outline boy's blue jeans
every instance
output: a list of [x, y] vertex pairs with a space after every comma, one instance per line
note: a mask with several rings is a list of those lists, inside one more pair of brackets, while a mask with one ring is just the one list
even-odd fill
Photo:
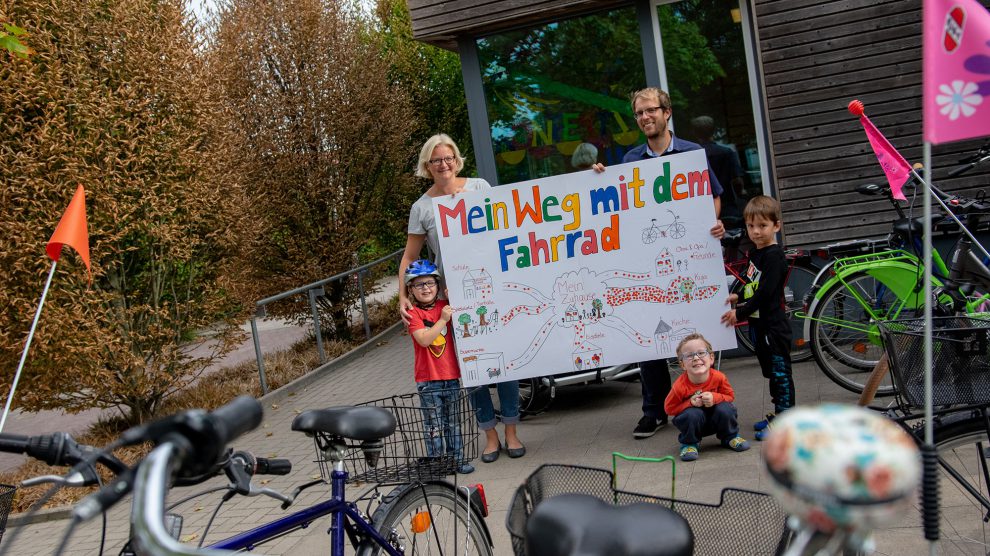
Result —
[[[500, 419], [504, 425], [513, 425], [518, 423], [520, 419], [519, 388], [518, 381], [512, 380], [496, 384], [500, 403]], [[472, 394], [472, 400], [479, 429], [484, 431], [493, 429], [497, 423], [492, 397], [488, 386], [482, 386], [475, 389]]]
[[417, 388], [420, 398], [424, 422], [424, 429], [428, 456], [437, 457], [448, 455], [454, 457], [459, 464], [463, 463], [462, 458], [463, 439], [460, 432], [457, 412], [460, 408], [459, 398], [461, 394], [459, 380], [449, 380], [427, 381], [417, 383]]
[[731, 402], [721, 402], [710, 407], [689, 407], [673, 418], [673, 424], [680, 432], [678, 439], [681, 444], [698, 444], [704, 436], [715, 435], [719, 440], [726, 442], [738, 436], [737, 410]]

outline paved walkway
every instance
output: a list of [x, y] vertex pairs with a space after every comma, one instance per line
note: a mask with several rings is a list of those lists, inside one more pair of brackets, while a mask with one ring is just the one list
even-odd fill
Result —
[[[478, 471], [466, 479], [484, 484], [491, 513], [487, 521], [499, 555], [511, 554], [511, 546], [503, 523], [510, 495], [523, 478], [542, 463], [561, 462], [609, 468], [611, 451], [619, 451], [632, 456], [662, 456], [676, 452], [676, 430], [669, 426], [650, 439], [635, 441], [630, 434], [640, 415], [640, 384], [618, 382], [605, 384], [562, 388], [551, 411], [522, 421], [519, 432], [529, 451], [524, 458], [513, 460], [503, 456], [493, 464], [475, 463]], [[370, 400], [413, 389], [410, 340], [401, 331], [389, 334], [361, 355], [332, 370], [293, 383], [264, 399], [265, 415], [263, 426], [241, 438], [235, 445], [263, 456], [291, 458], [295, 467], [290, 477], [274, 477], [267, 486], [285, 491], [318, 475], [311, 441], [300, 434], [290, 432], [290, 421], [302, 410]], [[740, 455], [721, 448], [710, 439], [701, 444], [701, 458], [692, 464], [676, 464], [677, 496], [692, 500], [716, 502], [721, 489], [730, 486], [766, 490], [760, 446], [756, 441], [753, 449]], [[753, 358], [726, 360], [722, 366], [735, 386], [742, 424], [756, 421], [768, 406], [765, 382]], [[208, 536], [207, 542], [284, 515], [278, 504], [269, 498], [234, 498], [221, 512]], [[65, 520], [24, 526], [16, 539], [10, 538], [16, 528], [5, 533], [0, 548], [8, 548], [10, 554], [50, 554], [65, 529]], [[800, 403], [827, 401], [855, 402], [854, 396], [830, 383], [810, 362], [797, 365], [795, 375]], [[633, 491], [670, 493], [670, 469], [667, 465], [628, 463], [619, 465], [621, 487]], [[902, 525], [879, 532], [879, 553], [903, 556], [926, 554], [916, 515], [906, 515]], [[305, 531], [299, 531], [261, 549], [264, 554], [309, 555], [326, 554], [326, 518]], [[184, 540], [196, 539], [218, 499], [215, 494], [185, 507]], [[116, 553], [128, 535], [126, 503], [120, 505], [108, 514], [107, 553]], [[100, 532], [99, 519], [76, 530], [68, 554], [97, 554]], [[313, 488], [299, 497], [296, 508], [317, 502], [326, 492]], [[939, 554], [967, 554], [953, 544]], [[176, 489], [170, 498], [176, 499], [189, 493], [188, 489]]]

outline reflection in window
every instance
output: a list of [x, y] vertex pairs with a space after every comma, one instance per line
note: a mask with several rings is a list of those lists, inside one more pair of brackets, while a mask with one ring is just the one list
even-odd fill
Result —
[[479, 39], [477, 45], [499, 182], [503, 184], [575, 171], [574, 153], [583, 142], [596, 146], [598, 162], [617, 164], [628, 149], [643, 141], [628, 104], [628, 94], [644, 86], [645, 81], [640, 40], [634, 7], [554, 23], [533, 29], [515, 31]]
[[722, 216], [739, 216], [747, 198], [762, 192], [760, 165], [738, 0], [683, 0], [657, 6], [666, 76], [673, 107], [674, 126], [678, 136], [704, 145], [711, 164], [726, 192], [722, 200]]

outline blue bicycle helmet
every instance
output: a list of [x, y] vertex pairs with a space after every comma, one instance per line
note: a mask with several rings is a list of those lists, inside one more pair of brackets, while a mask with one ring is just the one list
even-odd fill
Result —
[[434, 276], [438, 278], [440, 277], [440, 273], [437, 267], [432, 261], [421, 259], [413, 262], [406, 268], [404, 282], [407, 285], [415, 278], [423, 276]]

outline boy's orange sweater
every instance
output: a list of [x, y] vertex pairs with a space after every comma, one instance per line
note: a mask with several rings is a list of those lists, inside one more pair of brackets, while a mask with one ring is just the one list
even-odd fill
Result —
[[710, 371], [708, 380], [701, 384], [694, 384], [689, 379], [687, 373], [682, 374], [674, 381], [670, 392], [665, 400], [664, 407], [665, 411], [671, 418], [679, 414], [691, 406], [691, 398], [699, 392], [713, 392], [713, 404], [734, 401], [734, 391], [725, 374], [713, 368]]

